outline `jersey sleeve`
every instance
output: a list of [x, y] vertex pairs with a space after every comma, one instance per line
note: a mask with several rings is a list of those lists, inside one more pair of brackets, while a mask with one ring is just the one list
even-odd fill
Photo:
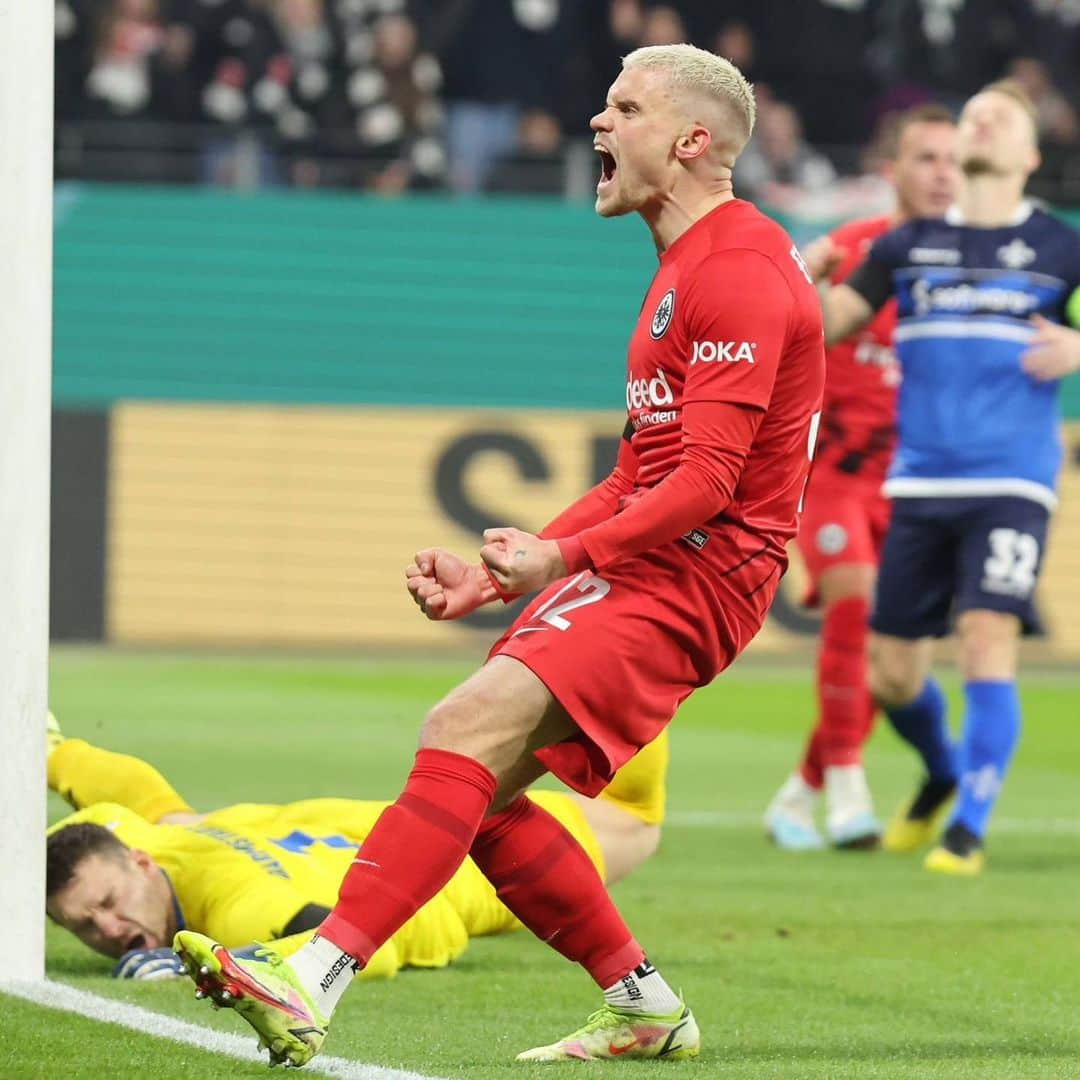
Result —
[[113, 802], [96, 802], [57, 821], [47, 829], [47, 835], [51, 835], [68, 826], [83, 823], [95, 824], [110, 829], [125, 846], [154, 853], [155, 847], [154, 840], [157, 828], [127, 807]]
[[874, 311], [879, 310], [895, 292], [894, 271], [899, 265], [901, 252], [905, 245], [905, 239], [900, 230], [891, 230], [877, 238], [872, 245], [865, 260], [849, 275], [844, 283], [853, 289], [863, 297]]
[[728, 504], [735, 489], [765, 411], [750, 404], [709, 401], [698, 401], [683, 406], [683, 446], [678, 466], [658, 484], [631, 501], [621, 513], [573, 536], [557, 540], [568, 572], [601, 568], [680, 537], [691, 529], [710, 520]]
[[764, 410], [768, 406], [796, 301], [790, 287], [774, 263], [760, 252], [747, 249], [719, 252], [708, 257], [696, 270], [686, 290], [684, 302], [688, 368], [683, 397], [684, 406], [706, 401], [745, 405]]
[[684, 332], [689, 364], [682, 397], [683, 444], [679, 464], [667, 477], [628, 504], [620, 514], [558, 541], [567, 570], [598, 569], [675, 539], [712, 518], [729, 503], [771, 396], [795, 308], [795, 298], [782, 273], [768, 257], [750, 248], [716, 252], [696, 267], [684, 291]]
[[170, 814], [195, 812], [156, 768], [138, 758], [105, 750], [79, 739], [68, 738], [58, 745], [48, 756], [47, 773], [49, 787], [76, 808], [104, 802], [124, 805], [149, 822], [155, 822]]
[[615, 467], [610, 475], [579, 498], [545, 526], [538, 535], [542, 539], [556, 538], [574, 533], [612, 517], [618, 510], [622, 500], [633, 490], [638, 468], [638, 461], [630, 440], [632, 429], [628, 422], [621, 438]]
[[[215, 882], [206, 882], [208, 895], [203, 897], [204, 927], [197, 928], [227, 947], [246, 945], [256, 941], [267, 941], [280, 938], [293, 917], [314, 899], [290, 880], [271, 877], [255, 866], [246, 874], [247, 868], [238, 863], [236, 871]], [[183, 910], [189, 910], [177, 882], [178, 902]]]

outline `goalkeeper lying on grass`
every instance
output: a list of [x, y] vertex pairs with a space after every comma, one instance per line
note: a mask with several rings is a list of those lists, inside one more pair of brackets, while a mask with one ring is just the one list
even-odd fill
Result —
[[[286, 955], [302, 945], [329, 912], [354, 853], [388, 803], [322, 798], [285, 805], [241, 803], [204, 814], [196, 813], [154, 767], [138, 759], [100, 749], [78, 739], [64, 739], [50, 717], [49, 786], [78, 810], [49, 829], [47, 845], [47, 913], [96, 952], [119, 960], [113, 972], [118, 977], [151, 978], [181, 974], [181, 965], [169, 945], [177, 929], [196, 930], [231, 948], [273, 940]], [[655, 852], [663, 819], [668, 751], [665, 733], [628, 763], [596, 801], [564, 793], [536, 791], [529, 795], [568, 828], [609, 882], [620, 879]], [[444, 967], [461, 954], [471, 937], [516, 931], [521, 925], [497, 898], [493, 888], [468, 858], [447, 885], [385, 944], [361, 973], [361, 977], [389, 977], [403, 967]]]

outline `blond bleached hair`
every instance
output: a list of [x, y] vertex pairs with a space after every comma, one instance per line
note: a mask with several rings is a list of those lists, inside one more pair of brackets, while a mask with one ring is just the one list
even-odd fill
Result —
[[701, 95], [725, 106], [735, 122], [735, 127], [728, 140], [736, 157], [752, 134], [756, 117], [756, 104], [752, 86], [739, 69], [731, 62], [709, 51], [687, 44], [643, 46], [623, 57], [623, 69], [636, 68], [661, 71], [667, 74], [671, 86], [676, 90], [684, 90]]
[[986, 93], [995, 93], [1008, 97], [1022, 109], [1027, 116], [1031, 124], [1033, 134], [1038, 141], [1039, 125], [1039, 118], [1038, 109], [1035, 103], [1020, 81], [1014, 78], [1008, 77], [992, 82], [982, 87], [976, 96]]

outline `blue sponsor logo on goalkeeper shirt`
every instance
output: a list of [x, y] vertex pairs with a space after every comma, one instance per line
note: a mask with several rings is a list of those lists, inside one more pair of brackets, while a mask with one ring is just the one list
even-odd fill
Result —
[[196, 824], [188, 827], [190, 831], [221, 843], [246, 856], [261, 867], [272, 876], [289, 880], [289, 875], [280, 862], [271, 855], [258, 849], [252, 841], [222, 828], [205, 824]]

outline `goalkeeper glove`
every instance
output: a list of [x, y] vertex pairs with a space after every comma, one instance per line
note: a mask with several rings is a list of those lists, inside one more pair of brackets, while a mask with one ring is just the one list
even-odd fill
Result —
[[111, 973], [114, 978], [138, 979], [146, 980], [178, 977], [185, 974], [181, 959], [168, 947], [153, 949], [133, 949], [124, 954]]

